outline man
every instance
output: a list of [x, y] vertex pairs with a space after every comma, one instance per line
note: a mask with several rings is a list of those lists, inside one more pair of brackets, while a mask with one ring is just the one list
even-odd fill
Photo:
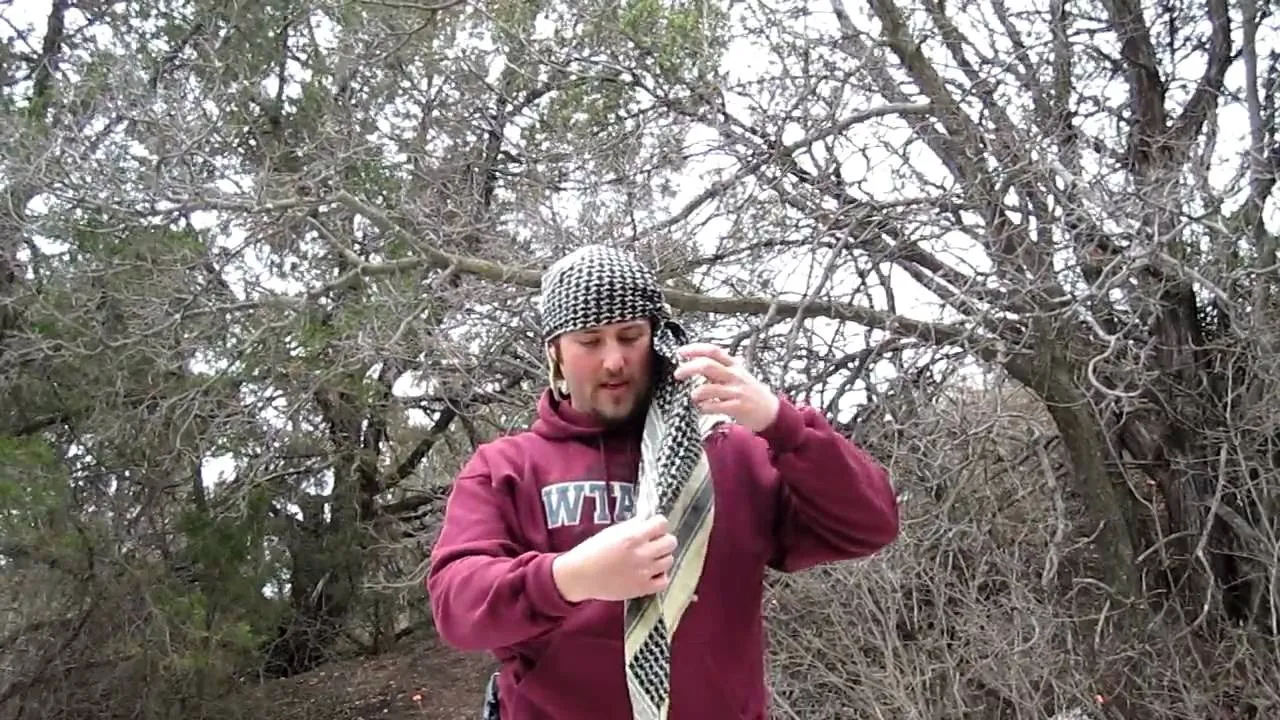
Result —
[[833, 429], [817, 410], [795, 405], [751, 376], [739, 362], [714, 345], [689, 344], [682, 328], [672, 321], [654, 274], [625, 252], [590, 245], [553, 264], [542, 279], [542, 315], [551, 386], [541, 397], [532, 429], [481, 445], [455, 480], [426, 582], [436, 627], [444, 642], [466, 651], [492, 651], [501, 662], [497, 685], [502, 720], [763, 720], [768, 717], [762, 603], [766, 567], [786, 572], [873, 554], [896, 539], [899, 526], [895, 495], [883, 468]]

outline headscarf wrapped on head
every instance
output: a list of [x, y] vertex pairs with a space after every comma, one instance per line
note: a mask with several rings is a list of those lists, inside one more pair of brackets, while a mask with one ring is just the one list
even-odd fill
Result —
[[688, 342], [687, 332], [673, 317], [654, 272], [628, 252], [604, 245], [588, 245], [566, 255], [550, 266], [542, 275], [542, 337], [548, 353], [553, 391], [559, 391], [559, 368], [549, 352], [551, 341], [564, 334], [615, 323], [646, 319], [652, 322], [654, 350], [670, 371], [679, 363], [678, 348]]
[[563, 334], [619, 322], [646, 319], [652, 320], [653, 349], [662, 361], [655, 376], [652, 399], [645, 418], [635, 514], [641, 518], [664, 514], [678, 542], [668, 588], [660, 593], [626, 602], [624, 630], [627, 677], [634, 718], [638, 720], [664, 720], [668, 715], [671, 637], [695, 591], [701, 572], [714, 513], [714, 495], [701, 439], [726, 417], [700, 414], [689, 395], [700, 379], [678, 381], [671, 375], [680, 361], [678, 348], [688, 342], [686, 330], [674, 321], [654, 272], [626, 251], [603, 245], [589, 245], [572, 252], [551, 265], [542, 277], [542, 335], [548, 350], [553, 393], [560, 378], [549, 349], [551, 341]]

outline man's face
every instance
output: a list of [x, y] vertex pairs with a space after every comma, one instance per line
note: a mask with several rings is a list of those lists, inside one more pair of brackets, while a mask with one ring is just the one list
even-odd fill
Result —
[[590, 413], [609, 423], [618, 423], [631, 417], [646, 401], [651, 380], [652, 358], [651, 325], [646, 319], [607, 325], [563, 335], [556, 342], [561, 369], [567, 385], [573, 406], [580, 411]]

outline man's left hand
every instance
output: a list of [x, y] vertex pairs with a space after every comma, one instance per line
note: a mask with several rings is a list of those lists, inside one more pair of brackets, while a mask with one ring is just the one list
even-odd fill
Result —
[[726, 415], [753, 432], [760, 432], [773, 424], [779, 409], [780, 399], [768, 386], [751, 375], [740, 361], [718, 346], [704, 343], [685, 345], [679, 351], [683, 361], [675, 371], [676, 379], [683, 380], [694, 375], [702, 375], [707, 382], [692, 391], [692, 400], [703, 413], [718, 413]]

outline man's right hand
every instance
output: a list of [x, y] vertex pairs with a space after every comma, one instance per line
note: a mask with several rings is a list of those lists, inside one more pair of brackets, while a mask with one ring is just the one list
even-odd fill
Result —
[[656, 516], [643, 520], [635, 518], [605, 528], [557, 558], [551, 565], [555, 583], [566, 600], [574, 603], [589, 600], [620, 601], [651, 594], [665, 589], [669, 582], [668, 572], [674, 563], [673, 555], [677, 544], [675, 536], [670, 534], [666, 517]]

